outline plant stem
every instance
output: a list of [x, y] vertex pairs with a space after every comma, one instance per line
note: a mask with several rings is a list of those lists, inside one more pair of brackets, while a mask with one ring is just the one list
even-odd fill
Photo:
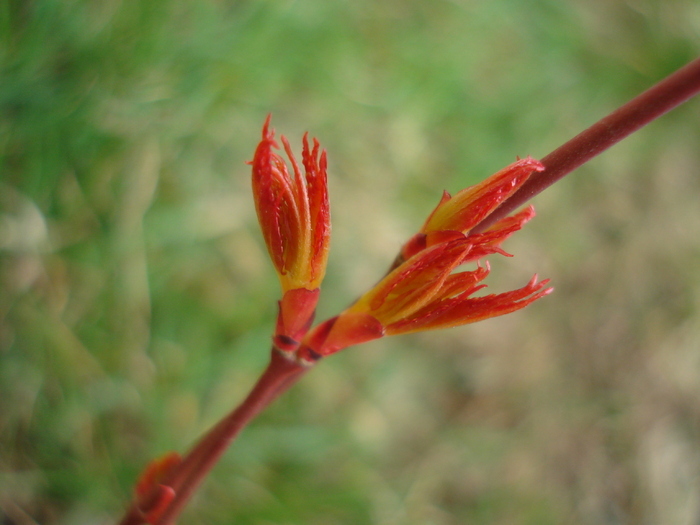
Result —
[[[534, 173], [522, 187], [472, 230], [474, 234], [484, 230], [575, 169], [624, 138], [700, 92], [700, 59], [696, 59], [615, 111], [558, 148], [541, 160], [545, 167], [544, 171]], [[225, 417], [204, 436], [163, 483], [175, 490], [175, 496], [154, 525], [172, 525], [184, 507], [203, 480], [242, 429], [267, 406], [294, 384], [309, 369], [289, 359], [273, 349], [269, 365], [243, 403]], [[120, 525], [142, 525], [145, 521], [135, 502], [121, 520]]]
[[[192, 448], [175, 470], [163, 483], [175, 491], [175, 496], [158, 519], [155, 525], [172, 525], [188, 501], [206, 476], [242, 429], [256, 416], [279, 396], [296, 383], [309, 368], [292, 361], [273, 348], [269, 365], [244, 401], [217, 424]], [[141, 525], [145, 521], [135, 502], [127, 511], [119, 525]]]
[[525, 184], [471, 231], [475, 233], [483, 231], [496, 222], [569, 173], [629, 135], [687, 100], [700, 92], [700, 58], [688, 64], [616, 110], [552, 152], [541, 160], [545, 167], [544, 171], [533, 173]]

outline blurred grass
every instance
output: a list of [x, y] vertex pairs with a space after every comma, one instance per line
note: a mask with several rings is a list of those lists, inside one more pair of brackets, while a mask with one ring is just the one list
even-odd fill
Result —
[[[251, 158], [266, 113], [295, 146], [307, 129], [329, 150], [335, 237], [319, 315], [331, 316], [381, 275], [402, 241], [418, 227], [445, 189], [453, 191], [476, 182], [521, 155], [541, 156], [697, 55], [700, 44], [700, 8], [695, 0], [493, 1], [152, 1], [9, 0], [0, 4], [0, 512], [3, 525], [112, 523], [127, 501], [136, 475], [149, 459], [171, 449], [182, 450], [245, 394], [266, 361], [278, 287], [256, 225], [245, 161]], [[636, 134], [537, 198], [539, 217], [505, 246], [516, 259], [492, 259], [494, 292], [522, 284], [535, 272], [552, 279], [557, 293], [518, 314], [455, 330], [385, 340], [341, 353], [324, 363], [242, 435], [182, 519], [182, 523], [293, 524], [628, 524], [696, 524], [700, 518], [700, 207], [700, 106], [696, 99]]]

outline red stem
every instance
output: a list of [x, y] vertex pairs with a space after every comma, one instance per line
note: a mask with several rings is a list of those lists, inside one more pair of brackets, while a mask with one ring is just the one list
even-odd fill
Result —
[[524, 185], [477, 226], [471, 230], [474, 234], [483, 231], [496, 222], [569, 173], [629, 135], [687, 100], [700, 92], [700, 58], [688, 64], [596, 123], [540, 160], [546, 166], [544, 171], [533, 173]]
[[[191, 450], [168, 479], [162, 483], [175, 490], [175, 497], [160, 516], [155, 525], [172, 525], [188, 501], [206, 476], [242, 429], [256, 416], [279, 396], [292, 386], [309, 368], [300, 365], [273, 349], [269, 365], [244, 401], [208, 432]], [[145, 521], [135, 502], [127, 511], [119, 525], [142, 525]]]
[[271, 356], [271, 360], [267, 368], [243, 403], [217, 424], [189, 454], [195, 458], [194, 464], [189, 467], [187, 477], [175, 487], [176, 497], [160, 518], [157, 525], [172, 525], [186, 503], [202, 481], [241, 430], [256, 416], [273, 401], [300, 378], [307, 369], [288, 359], [273, 349]]
[[[484, 230], [569, 173], [627, 136], [700, 92], [700, 59], [697, 59], [635, 98], [566, 143], [542, 159], [546, 170], [533, 173], [527, 182], [495, 211], [473, 229], [474, 233]], [[163, 483], [175, 489], [176, 495], [155, 525], [172, 525], [188, 500], [240, 431], [258, 414], [299, 379], [307, 369], [290, 360], [273, 350], [270, 364], [244, 402], [210, 430], [190, 452], [172, 475]], [[119, 525], [143, 525], [144, 519], [135, 502], [126, 513]]]

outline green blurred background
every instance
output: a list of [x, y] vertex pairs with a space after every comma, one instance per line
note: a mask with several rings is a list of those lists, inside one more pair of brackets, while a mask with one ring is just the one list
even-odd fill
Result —
[[[146, 461], [171, 449], [182, 451], [245, 394], [266, 363], [279, 288], [254, 217], [248, 167], [266, 114], [299, 152], [301, 134], [308, 129], [328, 149], [334, 236], [319, 316], [332, 316], [385, 272], [400, 244], [420, 226], [444, 189], [457, 192], [523, 155], [540, 157], [699, 54], [700, 4], [695, 0], [435, 0], [328, 0], [232, 1], [4, 0], [0, 7], [0, 523], [4, 524], [113, 524], [130, 498], [132, 484]], [[522, 286], [535, 272], [552, 279], [556, 292], [519, 313], [457, 329], [382, 340], [330, 357], [243, 433], [185, 512], [181, 524], [698, 524], [700, 507], [700, 100], [693, 100], [639, 132], [536, 198], [539, 216], [505, 246], [516, 258], [491, 257], [490, 291]]]

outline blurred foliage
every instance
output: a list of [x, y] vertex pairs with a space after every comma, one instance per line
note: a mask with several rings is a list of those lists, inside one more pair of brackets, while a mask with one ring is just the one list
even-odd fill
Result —
[[[700, 47], [700, 5], [696, 0], [370, 1], [7, 0], [0, 4], [0, 518], [3, 525], [113, 523], [128, 501], [134, 480], [146, 461], [170, 449], [182, 450], [244, 395], [266, 362], [278, 288], [255, 221], [245, 161], [251, 158], [266, 113], [296, 147], [307, 129], [329, 150], [334, 229], [331, 261], [319, 315], [330, 316], [382, 275], [402, 241], [418, 228], [445, 188], [453, 192], [492, 173], [519, 155], [541, 156], [694, 57]], [[535, 272], [552, 279], [557, 292], [520, 313], [459, 329], [380, 341], [331, 357], [245, 431], [183, 516], [182, 523], [291, 524], [696, 524], [700, 518], [700, 213], [700, 106], [696, 99], [642, 130], [535, 199], [540, 216], [505, 245], [516, 259], [491, 258], [493, 291], [521, 285]]]

